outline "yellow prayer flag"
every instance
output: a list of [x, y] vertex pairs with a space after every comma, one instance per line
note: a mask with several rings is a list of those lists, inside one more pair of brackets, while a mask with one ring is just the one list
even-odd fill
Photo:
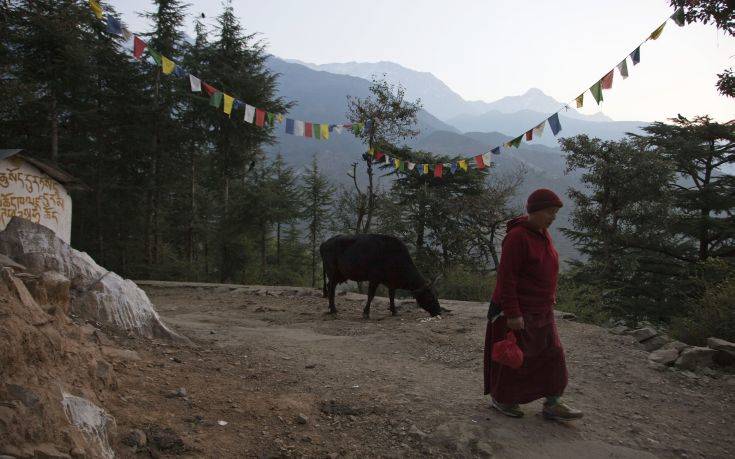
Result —
[[429, 172], [429, 165], [427, 164], [423, 164], [423, 172], [424, 174], [428, 174]]
[[584, 93], [582, 93], [575, 99], [576, 103], [576, 107], [579, 108], [583, 107], [584, 95]]
[[103, 10], [98, 1], [96, 0], [89, 0], [89, 4], [94, 13], [98, 19], [101, 19], [103, 15]]
[[395, 168], [398, 169], [400, 168], [400, 161], [399, 159], [395, 159], [394, 162]]
[[174, 62], [170, 60], [164, 56], [161, 56], [162, 66], [163, 73], [167, 75], [172, 73], [176, 67]]
[[224, 94], [224, 101], [223, 110], [226, 114], [230, 115], [232, 111], [234, 99], [231, 95]]
[[320, 129], [321, 134], [321, 138], [322, 140], [326, 140], [329, 139], [329, 125], [327, 124], [321, 124]]
[[651, 33], [650, 38], [650, 39], [655, 40], [661, 35], [666, 24], [666, 22], [664, 22], [655, 30]]
[[284, 120], [284, 115], [282, 114], [276, 114], [276, 118], [277, 122], [282, 123]]
[[374, 156], [375, 152], [374, 154], [374, 148], [370, 147], [372, 148], [369, 148], [368, 153], [369, 156]]
[[462, 170], [467, 171], [468, 169], [468, 165], [466, 160], [460, 160], [459, 162], [459, 166]]

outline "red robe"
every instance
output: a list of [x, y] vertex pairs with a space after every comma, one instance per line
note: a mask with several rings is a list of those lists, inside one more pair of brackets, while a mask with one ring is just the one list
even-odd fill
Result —
[[[557, 253], [548, 231], [539, 232], [528, 226], [527, 217], [519, 217], [508, 222], [506, 236], [502, 245], [502, 254], [492, 301], [501, 306], [504, 315], [493, 322], [488, 322], [485, 340], [484, 365], [484, 392], [492, 394], [494, 399], [503, 404], [522, 404], [548, 396], [560, 396], [567, 385], [567, 372], [563, 348], [560, 342], [553, 313], [553, 306], [556, 301], [556, 291], [559, 265]], [[517, 342], [524, 354], [523, 366], [515, 370], [491, 360], [492, 344], [503, 339], [507, 333], [506, 318], [523, 316], [525, 329], [516, 331]]]

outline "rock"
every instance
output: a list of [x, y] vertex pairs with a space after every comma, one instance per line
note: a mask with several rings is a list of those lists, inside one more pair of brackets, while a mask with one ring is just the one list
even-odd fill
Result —
[[303, 414], [300, 413], [296, 418], [296, 422], [300, 424], [304, 425], [308, 423], [309, 418]]
[[22, 272], [27, 270], [26, 267], [16, 262], [6, 255], [1, 253], [0, 254], [0, 267], [6, 267], [13, 268], [17, 272]]
[[611, 334], [619, 335], [623, 335], [628, 333], [631, 330], [626, 326], [622, 325], [618, 325], [613, 327], [608, 330]]
[[696, 370], [705, 367], [711, 367], [713, 364], [713, 357], [717, 351], [704, 347], [691, 347], [682, 351], [675, 363], [676, 366], [688, 370]]
[[665, 365], [672, 365], [676, 361], [679, 356], [679, 352], [675, 349], [660, 349], [651, 353], [648, 357], [650, 361], [660, 364]]
[[408, 433], [410, 436], [417, 440], [422, 440], [429, 436], [427, 434], [419, 429], [416, 425], [412, 425], [409, 430]]
[[133, 429], [123, 438], [122, 443], [130, 447], [141, 448], [147, 445], [147, 436], [142, 430], [138, 429]]
[[644, 327], [644, 328], [633, 330], [628, 333], [635, 338], [638, 342], [642, 342], [655, 336], [658, 334], [653, 328], [649, 327]]
[[173, 391], [171, 391], [170, 396], [171, 398], [175, 397], [179, 397], [184, 398], [188, 396], [188, 393], [186, 389], [182, 387], [179, 388]]
[[662, 349], [675, 349], [679, 354], [683, 350], [689, 347], [688, 345], [682, 342], [678, 341], [671, 341], [663, 346]]
[[75, 459], [84, 459], [88, 457], [84, 449], [80, 447], [75, 447], [70, 451], [70, 455]]
[[735, 354], [722, 350], [716, 350], [714, 357], [713, 355], [713, 360], [717, 365], [722, 366], [731, 366], [735, 365]]
[[156, 426], [149, 426], [146, 431], [146, 434], [149, 444], [154, 446], [160, 450], [169, 452], [183, 452], [185, 448], [184, 442], [176, 432], [169, 428], [164, 428], [162, 429]]
[[657, 335], [642, 342], [641, 343], [647, 352], [651, 352], [655, 351], [659, 349], [669, 342], [669, 339], [661, 335]]
[[62, 391], [62, 405], [66, 416], [69, 422], [83, 432], [87, 432], [91, 440], [90, 445], [94, 445], [95, 450], [91, 456], [94, 457], [114, 457], [114, 453], [109, 443], [108, 433], [115, 424], [114, 418], [108, 414], [105, 410], [99, 407], [85, 398], [75, 396]]
[[11, 400], [18, 400], [24, 405], [29, 408], [36, 408], [39, 404], [40, 400], [38, 396], [31, 390], [19, 385], [13, 384], [7, 384], [6, 386], [9, 396]]
[[707, 344], [709, 348], [722, 351], [727, 352], [735, 356], [735, 343], [730, 342], [725, 340], [713, 337], [707, 338]]
[[555, 318], [560, 319], [569, 320], [573, 321], [576, 320], [576, 315], [572, 313], [556, 310], [554, 310], [554, 314]]
[[71, 456], [68, 454], [60, 452], [56, 447], [50, 444], [42, 444], [34, 448], [34, 459], [71, 459]]
[[[138, 335], [150, 338], [157, 337], [188, 341], [165, 326], [156, 312], [146, 294], [131, 281], [122, 278], [116, 274], [101, 267], [86, 253], [77, 251], [56, 236], [52, 230], [24, 219], [13, 217], [4, 230], [0, 232], [0, 251], [19, 263], [27, 266], [29, 272], [39, 274], [54, 270], [70, 280], [70, 308], [73, 313], [84, 318], [105, 323], [124, 332], [131, 330]], [[55, 281], [62, 281], [54, 275]]]
[[117, 388], [117, 382], [114, 374], [114, 370], [112, 365], [108, 362], [104, 360], [99, 360], [96, 367], [95, 372], [95, 376], [102, 381], [106, 388], [115, 389]]
[[115, 360], [119, 360], [140, 361], [141, 359], [137, 352], [130, 350], [118, 348], [111, 346], [100, 346], [103, 355], [111, 359]]
[[23, 282], [16, 276], [11, 268], [1, 268], [1, 274], [3, 280], [12, 294], [16, 296], [24, 307], [22, 310], [22, 318], [33, 325], [42, 325], [49, 322], [51, 318], [37, 303]]
[[46, 271], [41, 274], [40, 279], [40, 284], [45, 291], [47, 304], [61, 309], [64, 314], [68, 314], [70, 305], [70, 289], [71, 283], [69, 279], [61, 273], [53, 271]]

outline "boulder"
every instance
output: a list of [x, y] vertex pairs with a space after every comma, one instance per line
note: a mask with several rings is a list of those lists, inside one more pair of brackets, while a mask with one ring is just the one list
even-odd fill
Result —
[[641, 342], [641, 344], [647, 352], [652, 352], [657, 350], [661, 348], [670, 341], [666, 336], [658, 335]]
[[47, 302], [48, 304], [61, 309], [66, 314], [68, 313], [70, 304], [70, 291], [71, 283], [69, 279], [61, 273], [53, 271], [46, 271], [40, 275], [40, 282], [46, 292]]
[[630, 331], [629, 334], [635, 338], [638, 342], [642, 342], [651, 338], [658, 334], [654, 328], [647, 327], [642, 328]]
[[690, 347], [682, 351], [675, 363], [676, 366], [688, 370], [695, 370], [707, 367], [711, 367], [713, 364], [713, 358], [717, 351], [706, 347]]
[[672, 365], [677, 360], [679, 356], [679, 352], [675, 349], [664, 349], [662, 348], [651, 353], [648, 357], [650, 361], [664, 365]]
[[34, 325], [42, 325], [49, 322], [51, 318], [36, 302], [24, 283], [18, 278], [15, 275], [12, 268], [1, 268], [0, 276], [7, 286], [9, 291], [19, 299], [23, 307], [19, 312], [22, 318], [26, 321]]
[[13, 217], [4, 231], [0, 232], [0, 251], [28, 268], [29, 272], [39, 275], [49, 283], [58, 301], [63, 301], [66, 282], [55, 274], [43, 274], [49, 271], [58, 273], [69, 280], [70, 296], [70, 310], [83, 318], [104, 323], [124, 332], [130, 331], [138, 335], [150, 338], [159, 337], [187, 341], [164, 325], [147, 296], [135, 283], [101, 267], [86, 253], [77, 251], [56, 236], [53, 231], [43, 226], [21, 218]]
[[663, 346], [662, 349], [674, 349], [679, 353], [688, 347], [690, 347], [688, 345], [682, 342], [678, 341], [671, 341]]
[[13, 268], [17, 272], [22, 272], [27, 270], [27, 268], [21, 264], [17, 263], [5, 254], [0, 253], [0, 267], [6, 267]]
[[620, 335], [622, 335], [627, 334], [630, 330], [627, 326], [623, 325], [618, 325], [613, 327], [608, 330], [611, 334]]
[[735, 355], [735, 343], [730, 342], [725, 340], [713, 337], [707, 338], [707, 343], [708, 347], [712, 349], [719, 350], [730, 353]]

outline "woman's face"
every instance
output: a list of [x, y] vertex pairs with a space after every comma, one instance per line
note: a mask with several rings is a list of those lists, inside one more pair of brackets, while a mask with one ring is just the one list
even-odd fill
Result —
[[529, 221], [535, 226], [541, 229], [548, 229], [555, 220], [557, 214], [560, 208], [557, 207], [549, 207], [529, 214]]

